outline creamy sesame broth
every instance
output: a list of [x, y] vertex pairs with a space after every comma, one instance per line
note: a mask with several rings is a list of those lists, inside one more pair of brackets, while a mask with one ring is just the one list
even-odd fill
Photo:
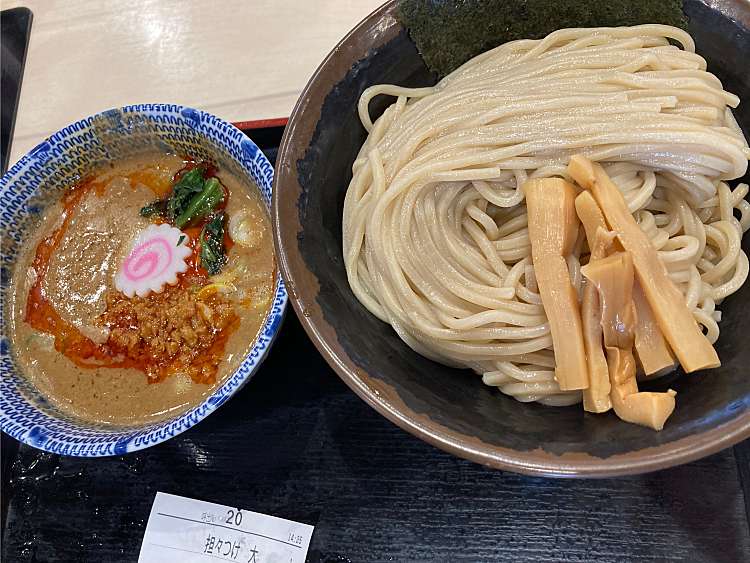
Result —
[[64, 192], [61, 200], [48, 207], [24, 247], [13, 274], [8, 308], [9, 334], [17, 365], [26, 377], [49, 401], [66, 413], [90, 421], [120, 425], [135, 425], [160, 420], [191, 408], [206, 398], [236, 369], [249, 350], [272, 304], [275, 282], [275, 264], [269, 217], [256, 186], [213, 166], [174, 155], [153, 153], [108, 165]]

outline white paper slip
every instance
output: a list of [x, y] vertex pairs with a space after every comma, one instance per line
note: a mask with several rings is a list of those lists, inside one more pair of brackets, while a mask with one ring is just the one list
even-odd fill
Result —
[[304, 524], [241, 509], [158, 492], [154, 501], [144, 536], [139, 557], [139, 563], [201, 563], [209, 561], [215, 563], [217, 559], [243, 563], [304, 563], [314, 527]]

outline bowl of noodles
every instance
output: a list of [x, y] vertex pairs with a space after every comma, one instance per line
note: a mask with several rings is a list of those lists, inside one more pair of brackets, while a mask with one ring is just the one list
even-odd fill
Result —
[[274, 192], [275, 236], [281, 271], [302, 324], [328, 362], [361, 398], [397, 425], [445, 451], [489, 466], [533, 475], [600, 477], [649, 472], [702, 457], [750, 437], [750, 382], [744, 373], [750, 357], [743, 340], [750, 329], [748, 267], [750, 208], [747, 197], [750, 120], [750, 80], [741, 62], [750, 54], [750, 8], [741, 2], [725, 2], [718, 9], [699, 2], [617, 3], [602, 11], [592, 2], [562, 2], [555, 19], [521, 2], [430, 3], [406, 0], [386, 3], [353, 29], [320, 65], [297, 104], [282, 141]]

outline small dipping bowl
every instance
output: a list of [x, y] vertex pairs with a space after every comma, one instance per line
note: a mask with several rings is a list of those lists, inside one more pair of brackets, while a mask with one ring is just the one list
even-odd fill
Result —
[[0, 180], [0, 300], [2, 307], [0, 318], [0, 427], [3, 432], [28, 445], [57, 454], [86, 457], [119, 455], [153, 446], [187, 430], [216, 410], [251, 378], [265, 357], [280, 327], [287, 300], [287, 294], [281, 277], [277, 275], [273, 303], [252, 347], [237, 369], [203, 402], [183, 413], [158, 422], [137, 426], [120, 426], [92, 423], [62, 413], [28, 382], [14, 362], [12, 348], [7, 333], [7, 292], [17, 256], [45, 204], [55, 200], [64, 188], [74, 184], [94, 168], [105, 162], [134, 156], [149, 150], [159, 150], [211, 160], [220, 168], [239, 178], [250, 178], [258, 187], [266, 208], [270, 211], [274, 170], [262, 151], [236, 127], [206, 112], [174, 104], [141, 104], [105, 111], [72, 124], [53, 134], [18, 161]]

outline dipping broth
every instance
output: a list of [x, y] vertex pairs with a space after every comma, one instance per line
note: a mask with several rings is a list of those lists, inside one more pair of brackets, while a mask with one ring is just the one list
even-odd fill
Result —
[[205, 400], [239, 365], [251, 347], [272, 304], [275, 284], [275, 265], [269, 215], [256, 186], [211, 165], [168, 154], [154, 153], [106, 165], [77, 185], [67, 189], [60, 200], [46, 209], [39, 225], [25, 245], [13, 275], [8, 305], [9, 333], [17, 367], [46, 398], [64, 412], [87, 421], [120, 425], [141, 425], [179, 414]]

